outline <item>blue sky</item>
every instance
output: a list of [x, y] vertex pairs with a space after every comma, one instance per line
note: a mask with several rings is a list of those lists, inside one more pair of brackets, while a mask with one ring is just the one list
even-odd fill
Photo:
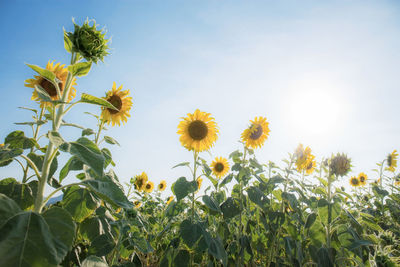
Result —
[[[125, 126], [110, 128], [107, 134], [113, 136], [121, 143], [122, 147], [110, 147], [117, 165], [115, 169], [121, 180], [128, 181], [130, 177], [145, 171], [155, 183], [165, 178], [169, 185], [182, 175], [189, 175], [185, 169], [170, 169], [178, 163], [192, 160], [192, 155], [180, 146], [177, 128], [180, 118], [197, 109], [212, 113], [220, 129], [219, 139], [209, 155], [204, 152], [203, 157], [210, 161], [215, 156], [227, 156], [234, 150], [240, 148], [238, 141], [243, 130], [255, 116], [265, 116], [270, 124], [271, 134], [264, 147], [256, 152], [261, 162], [274, 161], [282, 166], [281, 160], [300, 143], [310, 146], [318, 159], [339, 152], [345, 152], [352, 158], [353, 174], [364, 171], [373, 179], [377, 176], [370, 170], [395, 149], [400, 150], [399, 62], [400, 58], [400, 5], [395, 1], [300, 1], [257, 1], [0, 1], [1, 67], [0, 75], [2, 96], [0, 138], [17, 129], [30, 130], [12, 123], [29, 120], [30, 113], [16, 108], [20, 106], [36, 107], [30, 99], [32, 91], [22, 84], [34, 74], [24, 63], [45, 66], [48, 60], [69, 63], [69, 56], [63, 48], [62, 29], [73, 30], [72, 17], [81, 24], [88, 16], [107, 29], [107, 36], [112, 38], [110, 56], [92, 69], [89, 75], [78, 80], [78, 95], [83, 92], [103, 97], [114, 81], [131, 90], [133, 101], [132, 117]], [[66, 120], [95, 128], [96, 122], [82, 113], [87, 110], [96, 113], [100, 112], [96, 107], [80, 106], [67, 115]], [[20, 173], [16, 164], [2, 169], [2, 177], [18, 177]], [[79, 130], [61, 129], [66, 140], [74, 140], [80, 135]]]

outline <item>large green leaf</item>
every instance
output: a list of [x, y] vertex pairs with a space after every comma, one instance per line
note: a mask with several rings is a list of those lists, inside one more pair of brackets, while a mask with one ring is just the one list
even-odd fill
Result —
[[64, 247], [60, 246], [59, 241], [53, 236], [49, 227], [45, 219], [37, 213], [31, 212], [22, 212], [15, 215], [5, 222], [0, 229], [0, 257], [2, 266], [11, 266], [15, 267], [24, 266], [57, 266], [63, 259], [66, 253]]
[[308, 230], [307, 232], [312, 244], [313, 244], [317, 247], [321, 247], [325, 242], [326, 235], [325, 234], [325, 230], [320, 221], [316, 220]]
[[92, 104], [98, 105], [107, 108], [118, 111], [118, 109], [111, 104], [111, 103], [106, 100], [102, 98], [100, 98], [87, 94], [83, 93], [81, 96], [80, 102]]
[[87, 75], [91, 68], [92, 61], [87, 62], [87, 61], [85, 62], [81, 62], [71, 65], [67, 67], [68, 71], [74, 76], [79, 76], [77, 77], [85, 76]]
[[84, 188], [81, 188], [77, 186], [69, 187], [63, 197], [62, 203], [63, 207], [68, 211], [77, 222], [81, 222], [88, 217], [94, 212], [96, 208], [100, 206], [99, 202], [93, 195], [90, 191]]
[[22, 184], [17, 181], [13, 178], [7, 178], [0, 181], [0, 193], [4, 194], [15, 201], [19, 206], [22, 210], [28, 209], [32, 207], [34, 203], [34, 193], [30, 185], [28, 184]]
[[4, 143], [9, 145], [8, 147], [12, 149], [22, 148], [23, 149], [29, 149], [37, 145], [36, 141], [32, 138], [30, 138], [26, 137], [23, 131], [14, 131], [7, 135], [7, 137], [5, 139]]
[[59, 178], [59, 182], [61, 183], [63, 179], [67, 176], [70, 171], [82, 170], [83, 168], [83, 162], [76, 157], [74, 156], [72, 156], [61, 170], [60, 173]]
[[76, 142], [64, 143], [59, 147], [63, 151], [68, 152], [75, 156], [84, 163], [90, 167], [95, 171], [97, 175], [101, 176], [103, 175], [103, 171], [105, 159], [101, 151], [97, 146], [97, 145], [85, 137], [80, 137]]
[[36, 65], [27, 64], [30, 68], [36, 72], [41, 76], [51, 82], [55, 82], [54, 81], [56, 77], [55, 73], [47, 69], [42, 68]]
[[179, 201], [184, 198], [191, 193], [195, 192], [197, 189], [197, 183], [194, 181], [187, 181], [185, 177], [181, 177], [172, 185], [171, 189], [177, 198], [177, 201]]
[[188, 267], [189, 265], [190, 259], [190, 255], [188, 251], [186, 250], [179, 250], [179, 251], [175, 257], [173, 262], [173, 266], [180, 267]]
[[6, 166], [10, 164], [13, 160], [13, 158], [18, 156], [22, 154], [23, 153], [23, 149], [21, 148], [14, 149], [10, 149], [6, 148], [8, 149], [0, 149], [0, 167]]
[[223, 213], [224, 218], [227, 219], [232, 218], [236, 216], [240, 213], [240, 208], [238, 202], [231, 197], [228, 197], [226, 201], [221, 204], [220, 207]]
[[190, 220], [186, 219], [180, 225], [179, 232], [181, 237], [184, 242], [188, 247], [193, 248], [193, 245], [199, 240], [202, 235], [202, 229], [200, 225], [196, 223], [192, 223]]
[[218, 238], [211, 238], [211, 239], [208, 243], [208, 251], [211, 255], [217, 259], [222, 261], [224, 267], [225, 266], [227, 265], [227, 255], [223, 245], [223, 243], [220, 238], [216, 237]]
[[[32, 152], [28, 154], [27, 157], [30, 158], [40, 172], [42, 171], [42, 168], [44, 159], [44, 155], [38, 155]], [[57, 171], [58, 167], [58, 161], [56, 157], [52, 160], [49, 171], [48, 177], [50, 180], [56, 171]]]
[[259, 188], [255, 186], [251, 186], [246, 190], [249, 198], [250, 200], [259, 206], [261, 207], [259, 208], [265, 209], [268, 202], [265, 195], [264, 194]]
[[98, 217], [94, 216], [95, 217], [89, 217], [84, 220], [80, 225], [79, 228], [79, 232], [82, 237], [88, 241], [94, 240], [97, 236], [101, 235], [104, 231], [101, 223]]
[[88, 253], [93, 254], [97, 256], [104, 256], [111, 252], [115, 245], [114, 241], [108, 236], [105, 234], [101, 234], [93, 239], [89, 248]]
[[338, 202], [328, 203], [329, 202], [325, 199], [321, 198], [318, 202], [318, 214], [321, 222], [325, 225], [327, 225], [329, 217], [329, 205], [331, 210], [331, 215], [330, 222], [332, 222], [339, 216], [341, 212], [341, 208], [339, 203]]
[[0, 193], [0, 229], [4, 223], [11, 217], [20, 212], [21, 212], [21, 210], [17, 204], [10, 198], [5, 195]]
[[211, 210], [217, 212], [221, 212], [221, 210], [218, 204], [214, 199], [214, 198], [211, 197], [207, 195], [204, 195], [202, 198], [203, 201], [206, 206]]

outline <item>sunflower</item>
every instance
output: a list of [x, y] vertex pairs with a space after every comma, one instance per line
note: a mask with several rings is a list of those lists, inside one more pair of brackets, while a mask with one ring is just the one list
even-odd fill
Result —
[[[25, 80], [25, 87], [35, 88], [35, 85], [40, 85], [48, 94], [52, 100], [60, 100], [58, 97], [56, 88], [51, 82], [44, 78], [40, 76], [35, 75], [33, 79], [29, 79]], [[49, 61], [46, 66], [46, 69], [54, 73], [58, 81], [58, 86], [62, 95], [68, 74], [68, 71], [65, 65], [61, 65], [58, 63], [54, 65], [54, 61], [52, 62]], [[52, 106], [50, 102], [44, 102], [40, 99], [36, 90], [34, 90], [31, 99], [40, 102], [40, 108]], [[76, 84], [76, 78], [74, 78], [72, 82], [68, 97], [66, 102], [70, 102], [76, 95], [76, 89], [72, 86]]]
[[308, 175], [312, 173], [313, 173], [314, 170], [316, 166], [316, 161], [314, 160], [315, 156], [314, 155], [310, 155], [306, 162], [305, 167], [306, 174]]
[[166, 181], [164, 180], [162, 180], [158, 186], [158, 190], [160, 191], [164, 191], [166, 187]]
[[200, 177], [196, 180], [198, 189], [196, 190], [200, 190], [203, 180], [204, 179]]
[[167, 198], [167, 205], [168, 205], [173, 201], [174, 197], [175, 196], [171, 196]]
[[356, 177], [354, 176], [350, 178], [349, 182], [351, 186], [356, 187], [360, 186], [360, 180]]
[[252, 148], [254, 149], [262, 146], [269, 134], [270, 130], [268, 127], [269, 123], [267, 121], [265, 117], [256, 117], [255, 119], [250, 121], [251, 125], [246, 129], [242, 132], [241, 138], [247, 148]]
[[134, 177], [135, 181], [134, 184], [136, 189], [139, 191], [145, 190], [144, 189], [144, 188], [148, 180], [148, 177], [146, 173], [145, 172], [141, 172], [143, 173]]
[[222, 157], [216, 157], [212, 163], [211, 164], [212, 171], [216, 177], [221, 178], [229, 171], [229, 165], [227, 159]]
[[122, 85], [116, 89], [116, 84], [114, 81], [113, 85], [112, 90], [108, 91], [106, 95], [105, 99], [114, 106], [117, 110], [112, 109], [103, 107], [101, 115], [101, 120], [113, 126], [117, 125], [119, 126], [121, 122], [125, 123], [130, 116], [129, 112], [132, 106], [132, 97], [128, 97], [130, 91], [126, 90], [122, 91]]
[[388, 167], [386, 169], [394, 173], [397, 166], [397, 159], [398, 155], [397, 150], [394, 150], [393, 152], [388, 155], [386, 160], [387, 162]]
[[193, 150], [197, 152], [201, 152], [207, 150], [211, 148], [217, 139], [218, 130], [217, 125], [210, 113], [202, 112], [199, 110], [197, 108], [193, 114], [189, 113], [188, 112], [187, 117], [182, 118], [183, 120], [179, 124], [177, 133], [181, 135], [180, 137], [180, 141], [183, 146], [190, 151]]
[[137, 208], [141, 207], [142, 203], [139, 201], [137, 200], [133, 202], [133, 203], [135, 207], [136, 208]]
[[366, 174], [362, 172], [362, 174], [361, 172], [358, 176], [358, 179], [360, 183], [360, 186], [365, 186], [367, 184], [366, 179], [367, 181], [367, 176]]
[[346, 156], [348, 155], [338, 153], [338, 154], [332, 157], [329, 165], [331, 173], [336, 175], [337, 176], [343, 176], [347, 174], [350, 171], [351, 167], [351, 160]]
[[0, 144], [0, 148], [4, 148], [6, 146], [3, 144], [4, 143]]
[[154, 183], [150, 181], [148, 182], [147, 182], [144, 188], [144, 191], [148, 193], [151, 193], [153, 191], [154, 187]]

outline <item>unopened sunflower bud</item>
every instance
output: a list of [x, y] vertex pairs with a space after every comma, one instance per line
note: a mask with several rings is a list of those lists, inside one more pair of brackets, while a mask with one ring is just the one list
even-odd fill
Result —
[[339, 153], [335, 156], [331, 158], [330, 165], [329, 165], [331, 173], [337, 176], [343, 176], [347, 174], [350, 170], [351, 166], [350, 164], [351, 160], [344, 154], [339, 154]]

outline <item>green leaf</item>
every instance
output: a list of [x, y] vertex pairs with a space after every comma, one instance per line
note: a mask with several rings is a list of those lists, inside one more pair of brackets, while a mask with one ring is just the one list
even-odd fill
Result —
[[14, 131], [7, 135], [7, 136], [4, 143], [9, 145], [8, 148], [13, 149], [21, 148], [24, 149], [29, 149], [37, 145], [36, 141], [34, 139], [25, 137], [24, 132], [22, 131]]
[[103, 171], [105, 159], [102, 153], [95, 143], [84, 137], [80, 137], [76, 142], [64, 143], [60, 146], [60, 150], [67, 152], [75, 156], [84, 163], [93, 169], [97, 175], [101, 176], [103, 175]]
[[0, 167], [7, 166], [14, 160], [12, 159], [22, 154], [23, 152], [23, 148], [11, 149], [6, 148], [8, 149], [1, 149], [0, 152]]
[[235, 201], [232, 197], [228, 197], [226, 201], [222, 203], [220, 207], [222, 211], [225, 220], [226, 219], [232, 218], [236, 216], [240, 213], [240, 209], [239, 205], [236, 200]]
[[45, 69], [42, 68], [36, 65], [27, 64], [30, 68], [36, 72], [41, 76], [51, 82], [54, 83], [56, 77], [55, 73], [49, 70]]
[[138, 232], [134, 232], [131, 236], [131, 241], [132, 241], [134, 246], [141, 252], [145, 254], [152, 252], [154, 250], [146, 239]]
[[49, 131], [48, 136], [48, 137], [50, 141], [55, 147], [59, 147], [61, 145], [65, 142], [59, 133], [55, 131]]
[[107, 263], [101, 258], [93, 255], [90, 255], [82, 262], [81, 267], [109, 267]]
[[373, 185], [373, 188], [372, 189], [375, 196], [377, 196], [381, 197], [381, 198], [386, 196], [390, 194], [389, 193], [387, 190], [382, 189], [378, 186], [377, 185]]
[[104, 256], [111, 252], [115, 245], [114, 241], [108, 236], [105, 234], [101, 234], [92, 240], [88, 252], [97, 256]]
[[83, 77], [81, 76], [86, 76], [88, 73], [90, 71], [92, 62], [91, 61], [87, 61], [85, 62], [81, 62], [71, 65], [67, 67], [68, 71], [74, 76]]
[[190, 162], [183, 162], [179, 164], [178, 164], [171, 168], [173, 169], [177, 167], [184, 166], [189, 166], [190, 164]]
[[233, 177], [233, 174], [232, 173], [228, 175], [221, 181], [220, 186], [220, 187], [224, 186], [229, 183], [230, 183]]
[[17, 181], [13, 178], [7, 178], [0, 181], [0, 193], [4, 194], [15, 201], [22, 210], [28, 209], [32, 207], [34, 203], [34, 192], [33, 192], [31, 187], [27, 184], [22, 184]]
[[223, 266], [227, 266], [227, 255], [222, 242], [220, 238], [216, 237], [218, 238], [211, 238], [210, 242], [208, 244], [208, 252], [214, 257], [219, 260], [222, 260], [223, 264]]
[[73, 45], [70, 39], [69, 38], [68, 34], [64, 29], [64, 48], [65, 48], [67, 52], [71, 53], [73, 48]]
[[213, 198], [207, 195], [204, 195], [202, 198], [203, 201], [206, 206], [211, 210], [217, 212], [221, 212], [221, 210], [220, 208]]
[[113, 145], [115, 144], [119, 146], [121, 145], [113, 138], [108, 136], [104, 136], [104, 138], [105, 142], [109, 144], [113, 144]]
[[82, 136], [91, 135], [95, 134], [94, 130], [89, 128], [85, 128], [87, 129], [82, 130]]
[[177, 201], [179, 201], [184, 198], [191, 193], [195, 192], [197, 189], [197, 185], [196, 181], [190, 181], [192, 182], [187, 181], [185, 177], [181, 177], [172, 185], [171, 189], [177, 198]]
[[325, 230], [320, 221], [316, 220], [311, 226], [308, 230], [308, 236], [310, 237], [311, 243], [315, 245], [317, 247], [321, 247], [325, 242]]
[[[44, 155], [38, 155], [32, 152], [27, 155], [28, 158], [30, 158], [40, 172], [42, 171], [43, 162], [44, 158]], [[50, 166], [49, 175], [48, 173], [48, 178], [51, 179], [58, 167], [58, 162], [57, 158], [54, 158]]]
[[87, 94], [83, 93], [81, 96], [81, 99], [78, 101], [81, 102], [86, 103], [93, 104], [105, 107], [106, 108], [110, 108], [110, 109], [118, 111], [118, 109], [111, 104], [111, 103], [106, 100], [102, 98], [100, 98]]
[[54, 238], [46, 221], [41, 215], [30, 211], [19, 213], [10, 218], [0, 229], [0, 252], [1, 264], [4, 266], [57, 266], [63, 259], [66, 253], [63, 248], [59, 243], [59, 239]]
[[50, 96], [44, 88], [38, 84], [33, 86], [35, 87], [34, 88], [37, 93], [38, 96], [42, 101], [47, 102], [53, 102], [52, 98]]
[[353, 242], [348, 248], [350, 250], [354, 250], [360, 247], [361, 246], [367, 246], [374, 245], [374, 243], [368, 240], [357, 240]]
[[263, 209], [265, 209], [265, 208], [268, 203], [268, 202], [265, 195], [264, 194], [258, 187], [252, 186], [246, 190], [248, 194], [249, 199], [253, 202], [259, 206]]
[[102, 234], [103, 230], [102, 224], [97, 216], [93, 216], [95, 217], [89, 217], [84, 220], [80, 225], [79, 228], [79, 232], [82, 237], [88, 241], [94, 240], [96, 237]]
[[73, 156], [72, 156], [61, 170], [60, 173], [59, 178], [59, 182], [61, 183], [63, 179], [67, 176], [70, 171], [75, 171], [84, 169], [83, 168], [83, 162], [78, 159], [77, 157]]
[[115, 166], [115, 163], [113, 162], [111, 152], [106, 148], [104, 148], [101, 150], [105, 159], [105, 169], [110, 163], [113, 166]]
[[174, 259], [173, 266], [180, 267], [189, 267], [190, 257], [190, 255], [188, 251], [186, 250], [179, 250], [179, 251], [175, 257]]
[[317, 214], [316, 213], [312, 213], [308, 215], [304, 228], [307, 229], [311, 227], [315, 221], [317, 217]]
[[4, 223], [10, 218], [20, 212], [21, 212], [21, 210], [15, 201], [5, 195], [0, 193], [0, 229]]
[[329, 250], [327, 249], [328, 248], [322, 247], [318, 250], [317, 256], [318, 254], [318, 267], [332, 267], [334, 266], [329, 255]]
[[192, 223], [190, 220], [186, 219], [180, 224], [179, 232], [181, 237], [184, 242], [189, 248], [193, 248], [193, 245], [199, 240], [202, 235], [202, 229], [200, 225], [196, 223]]
[[75, 221], [81, 222], [94, 213], [95, 209], [99, 207], [100, 205], [99, 201], [94, 197], [90, 191], [84, 188], [81, 188], [77, 186], [69, 187], [63, 197], [62, 206], [71, 214]]

